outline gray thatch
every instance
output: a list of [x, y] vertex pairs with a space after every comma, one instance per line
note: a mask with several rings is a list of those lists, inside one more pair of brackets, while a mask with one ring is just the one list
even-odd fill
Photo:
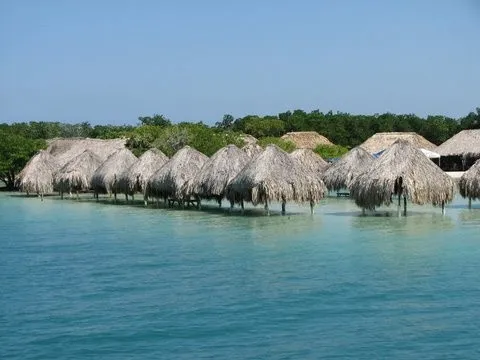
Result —
[[186, 190], [188, 195], [194, 195], [206, 199], [212, 199], [221, 200], [225, 195], [227, 186], [230, 182], [247, 164], [251, 159], [246, 153], [234, 145], [229, 145], [220, 149], [209, 159], [205, 163], [201, 169], [188, 184]]
[[419, 149], [424, 149], [432, 151], [436, 151], [435, 150], [437, 146], [426, 139], [420, 135], [414, 132], [381, 132], [373, 135], [360, 145], [360, 147], [373, 154], [377, 153], [388, 148], [395, 142], [398, 140], [404, 140], [408, 142], [415, 147]]
[[475, 200], [480, 198], [480, 159], [475, 162], [475, 163], [469, 170], [464, 173], [460, 179], [459, 184], [460, 193], [462, 197], [471, 199]]
[[368, 209], [372, 209], [383, 204], [390, 205], [394, 195], [402, 196], [416, 204], [430, 203], [434, 205], [443, 205], [453, 199], [454, 193], [454, 181], [418, 149], [405, 140], [398, 140], [383, 153], [365, 172], [354, 179], [350, 186], [350, 193], [358, 206]]
[[480, 129], [476, 129], [472, 130], [463, 130], [458, 133], [437, 147], [436, 152], [442, 156], [453, 156], [476, 157], [480, 156]]
[[314, 149], [320, 145], [335, 145], [331, 141], [324, 136], [314, 131], [304, 131], [302, 132], [290, 132], [282, 136], [281, 139], [292, 142], [298, 148], [303, 148]]
[[100, 158], [103, 163], [106, 159], [111, 155], [117, 151], [125, 148], [126, 139], [111, 139], [105, 140], [101, 139], [79, 138], [70, 138], [68, 139], [58, 138], [56, 139], [49, 140], [49, 145], [47, 150], [56, 160], [59, 165], [63, 166], [70, 161], [88, 149], [90, 151]]
[[338, 191], [342, 189], [348, 189], [352, 180], [360, 174], [374, 162], [375, 160], [373, 156], [361, 147], [355, 147], [337, 161], [330, 165], [328, 169], [327, 168], [322, 176], [322, 179], [329, 190]]
[[293, 158], [287, 153], [275, 145], [268, 145], [264, 151], [254, 159], [234, 178], [230, 184], [227, 196], [229, 200], [237, 202], [246, 201], [256, 205], [260, 203], [267, 204], [272, 201], [281, 201], [310, 202], [315, 203], [325, 196], [326, 190], [325, 186], [322, 181], [306, 168], [302, 166]]
[[325, 171], [329, 166], [329, 165], [322, 157], [311, 150], [311, 149], [304, 148], [302, 149], [298, 149], [292, 152], [290, 156], [300, 163], [300, 165], [305, 167], [317, 176], [320, 177]]
[[166, 163], [169, 159], [163, 152], [156, 148], [152, 148], [140, 156], [137, 162], [136, 162], [126, 171], [121, 175], [118, 181], [119, 185], [118, 184], [119, 189], [128, 193], [133, 193], [137, 191], [141, 192], [145, 192], [148, 179]]
[[125, 148], [116, 152], [108, 157], [95, 172], [92, 178], [92, 186], [96, 194], [101, 193], [115, 194], [119, 192], [118, 185], [118, 180], [122, 175], [123, 172], [135, 163], [139, 159], [129, 150]]
[[155, 173], [151, 177], [148, 181], [146, 195], [147, 196], [164, 197], [162, 198], [170, 197], [176, 199], [184, 199], [186, 195], [186, 183], [190, 180], [199, 172], [204, 164], [209, 158], [193, 148], [186, 146], [181, 149], [161, 168]]
[[89, 150], [85, 150], [85, 151], [64, 165], [57, 173], [55, 177], [55, 182], [58, 186], [61, 192], [76, 190], [86, 191], [90, 189], [93, 175], [102, 163], [102, 159]]
[[255, 143], [251, 143], [242, 147], [242, 150], [251, 158], [253, 158], [260, 154], [262, 151], [263, 153], [263, 148], [259, 145]]
[[22, 192], [31, 193], [35, 193], [41, 195], [52, 193], [54, 190], [54, 177], [59, 168], [59, 166], [54, 157], [49, 154], [46, 150], [42, 150], [30, 159], [26, 165], [18, 175], [17, 184]]

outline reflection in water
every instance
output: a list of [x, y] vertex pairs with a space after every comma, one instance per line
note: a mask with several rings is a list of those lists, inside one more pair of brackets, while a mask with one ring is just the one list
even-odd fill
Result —
[[459, 222], [463, 225], [473, 226], [477, 226], [480, 227], [480, 209], [468, 209], [464, 210], [460, 210], [458, 218], [459, 218]]

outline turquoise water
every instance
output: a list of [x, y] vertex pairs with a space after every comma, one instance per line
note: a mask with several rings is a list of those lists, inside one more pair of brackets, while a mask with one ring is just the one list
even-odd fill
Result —
[[480, 359], [480, 203], [469, 211], [461, 198], [449, 207], [445, 216], [433, 207], [412, 207], [408, 217], [363, 217], [349, 199], [326, 199], [312, 218], [306, 208], [291, 207], [291, 216], [238, 216], [216, 211], [165, 210], [82, 202], [13, 197], [0, 193], [0, 359], [447, 359]]

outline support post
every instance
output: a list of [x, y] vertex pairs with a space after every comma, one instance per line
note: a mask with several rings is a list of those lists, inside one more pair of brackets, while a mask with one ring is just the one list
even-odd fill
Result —
[[241, 213], [243, 216], [245, 212], [244, 209], [244, 202], [242, 198], [241, 203]]
[[397, 213], [398, 217], [400, 217], [401, 213], [401, 193], [398, 194], [398, 198]]
[[265, 200], [265, 204], [264, 207], [265, 211], [265, 215], [269, 216], [270, 215], [268, 203], [268, 200]]
[[201, 210], [201, 199], [198, 195], [197, 197], [197, 209], [200, 210]]
[[79, 192], [77, 188], [76, 193], [76, 198], [78, 202], [79, 200]]
[[313, 200], [310, 200], [310, 205], [311, 215], [315, 214], [314, 213], [314, 209], [315, 203]]
[[405, 196], [403, 197], [404, 201], [404, 216], [408, 215], [407, 214], [407, 200]]
[[285, 215], [286, 202], [283, 200], [282, 201], [282, 205], [281, 203], [282, 211], [282, 215]]
[[218, 197], [217, 201], [220, 209], [222, 206], [222, 200], [223, 199], [219, 198]]
[[232, 200], [230, 200], [230, 205], [229, 212], [231, 213], [233, 211], [234, 207], [234, 201]]
[[60, 196], [62, 201], [64, 199], [63, 192], [64, 191], [60, 191]]
[[445, 215], [445, 203], [446, 202], [442, 201], [442, 215]]
[[132, 205], [134, 202], [134, 194], [132, 191], [131, 199]]
[[472, 205], [472, 201], [471, 197], [469, 197], [468, 206], [469, 209], [471, 209]]

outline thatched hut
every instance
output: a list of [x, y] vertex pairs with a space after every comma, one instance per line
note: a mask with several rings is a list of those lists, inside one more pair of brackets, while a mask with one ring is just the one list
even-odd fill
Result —
[[474, 129], [472, 130], [464, 130], [455, 135], [440, 145], [435, 151], [441, 155], [441, 166], [444, 171], [467, 171], [480, 157], [480, 129]]
[[227, 187], [230, 182], [252, 159], [243, 151], [234, 145], [229, 145], [220, 149], [206, 161], [201, 169], [192, 180], [188, 182], [187, 189], [187, 195], [195, 196], [201, 199], [216, 199], [221, 206], [221, 201], [225, 196]]
[[185, 146], [176, 153], [169, 161], [150, 177], [147, 184], [147, 190], [145, 196], [168, 199], [169, 198], [173, 201], [183, 202], [187, 200], [186, 189], [187, 182], [195, 177], [209, 158], [190, 146]]
[[265, 150], [248, 164], [244, 168], [232, 181], [229, 186], [227, 197], [230, 201], [240, 202], [243, 208], [243, 201], [251, 202], [255, 206], [263, 203], [268, 214], [270, 201], [278, 201], [282, 203], [282, 212], [285, 213], [285, 203], [288, 201], [294, 201], [299, 203], [306, 202], [310, 202], [312, 211], [315, 203], [325, 196], [326, 192], [326, 188], [321, 179], [304, 167], [286, 152], [274, 145], [268, 145]]
[[350, 191], [357, 205], [365, 209], [373, 209], [381, 205], [391, 205], [393, 196], [398, 196], [398, 210], [400, 214], [401, 197], [404, 197], [404, 212], [406, 215], [406, 203], [407, 199], [416, 204], [423, 204], [430, 203], [436, 206], [441, 205], [443, 213], [445, 203], [450, 202], [454, 195], [454, 180], [445, 173], [409, 142], [404, 140], [398, 140], [389, 148], [363, 173], [354, 179], [350, 185]]
[[78, 191], [86, 191], [90, 189], [93, 175], [103, 162], [99, 157], [89, 150], [86, 150], [68, 162], [58, 171], [55, 177], [55, 183], [56, 183], [63, 199], [63, 193], [67, 192], [71, 193], [74, 189], [77, 193], [78, 198]]
[[352, 180], [354, 179], [373, 163], [375, 160], [373, 156], [361, 147], [355, 147], [337, 161], [330, 165], [328, 169], [326, 169], [321, 177], [328, 189], [332, 191], [339, 191], [342, 189], [348, 189]]
[[475, 200], [480, 199], [480, 159], [475, 162], [475, 163], [470, 169], [463, 174], [459, 181], [459, 187], [460, 193], [463, 198], [469, 198], [469, 207], [471, 207], [471, 203], [472, 199]]
[[149, 178], [165, 164], [169, 159], [163, 152], [156, 148], [152, 148], [141, 155], [137, 161], [121, 175], [118, 181], [118, 187], [127, 194], [131, 194], [133, 198], [135, 192], [140, 192], [145, 193], [147, 183]]
[[297, 148], [301, 148], [314, 149], [320, 145], [335, 145], [331, 141], [324, 136], [314, 131], [304, 131], [302, 132], [290, 132], [282, 136], [281, 139], [294, 143]]
[[59, 168], [59, 166], [54, 157], [49, 154], [46, 150], [42, 150], [30, 159], [26, 165], [18, 175], [17, 184], [22, 192], [31, 193], [36, 193], [43, 201], [43, 196], [46, 194], [53, 193], [54, 189], [54, 178], [55, 174]]
[[56, 160], [59, 165], [63, 166], [74, 158], [81, 154], [87, 149], [100, 158], [103, 163], [109, 156], [125, 147], [126, 139], [109, 139], [105, 140], [101, 139], [79, 138], [70, 138], [66, 139], [62, 138], [57, 138], [48, 141], [49, 145], [47, 150]]
[[390, 147], [394, 143], [398, 140], [403, 140], [410, 143], [413, 146], [418, 149], [425, 149], [431, 151], [435, 151], [437, 146], [426, 139], [420, 135], [414, 132], [381, 132], [373, 135], [359, 146], [364, 149], [370, 153], [375, 154]]
[[292, 152], [290, 156], [314, 174], [319, 177], [322, 176], [325, 171], [330, 165], [319, 155], [311, 150], [312, 149], [303, 148], [302, 149], [298, 149]]
[[115, 199], [118, 192], [118, 180], [122, 175], [123, 172], [135, 163], [139, 159], [129, 150], [125, 148], [116, 152], [108, 157], [95, 172], [92, 178], [92, 184], [97, 200], [99, 193], [107, 193], [111, 196], [113, 192]]
[[255, 157], [263, 151], [263, 148], [259, 145], [255, 143], [250, 143], [252, 144], [248, 144], [242, 147], [242, 149], [250, 158], [254, 158]]

